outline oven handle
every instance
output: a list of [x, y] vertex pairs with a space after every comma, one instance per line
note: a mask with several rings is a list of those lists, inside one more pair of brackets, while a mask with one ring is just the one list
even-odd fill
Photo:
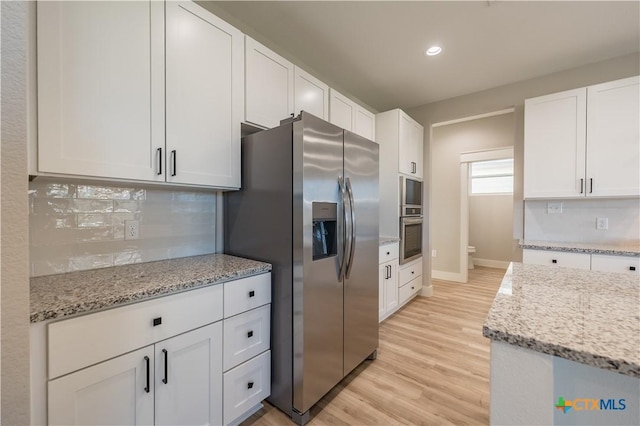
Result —
[[412, 217], [401, 217], [401, 223], [404, 224], [418, 224], [423, 223], [423, 217], [421, 216], [416, 216]]

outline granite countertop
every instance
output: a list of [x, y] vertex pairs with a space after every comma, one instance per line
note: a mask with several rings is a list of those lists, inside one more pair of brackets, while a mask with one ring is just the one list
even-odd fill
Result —
[[520, 246], [524, 249], [550, 250], [593, 254], [616, 255], [633, 256], [640, 257], [640, 242], [633, 243], [627, 242], [616, 244], [592, 243], [560, 242], [546, 241], [520, 240]]
[[399, 242], [401, 238], [395, 237], [380, 236], [379, 241], [379, 246], [382, 246]]
[[85, 313], [186, 290], [196, 288], [271, 271], [270, 264], [223, 254], [210, 254], [197, 256], [135, 264], [30, 278], [30, 321], [33, 323], [80, 313]]
[[495, 341], [500, 341], [633, 377], [640, 377], [640, 283], [638, 277], [630, 274], [613, 273], [517, 263], [512, 263], [506, 273], [483, 327], [483, 335]]

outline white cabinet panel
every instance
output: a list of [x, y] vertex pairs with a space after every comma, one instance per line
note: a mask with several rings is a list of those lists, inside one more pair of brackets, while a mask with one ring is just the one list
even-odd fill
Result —
[[157, 149], [164, 146], [164, 4], [154, 1], [122, 2], [46, 2], [37, 4], [38, 82], [38, 172], [145, 180], [164, 180], [164, 176], [156, 174], [155, 154]]
[[287, 118], [294, 112], [294, 68], [293, 64], [266, 47], [245, 35], [245, 63], [246, 67], [245, 82], [245, 120], [250, 123], [269, 128], [277, 127], [283, 119]]
[[271, 274], [261, 274], [240, 280], [230, 281], [224, 284], [224, 314], [225, 318], [247, 311], [271, 302]]
[[220, 379], [222, 372], [222, 323], [218, 322], [155, 344], [155, 425], [219, 425], [222, 421], [222, 383]]
[[598, 271], [611, 272], [626, 273], [634, 275], [640, 275], [640, 257], [604, 255], [592, 254], [591, 257], [591, 270]]
[[354, 124], [356, 113], [356, 104], [352, 101], [334, 89], [330, 89], [330, 122], [346, 130], [352, 131], [354, 128]]
[[390, 261], [393, 259], [399, 259], [399, 243], [394, 243], [392, 244], [387, 244], [379, 247], [379, 263], [385, 263]]
[[224, 424], [228, 424], [258, 404], [264, 399], [270, 395], [271, 367], [270, 351], [267, 351], [262, 354], [238, 366], [224, 374]]
[[403, 286], [412, 280], [423, 275], [423, 268], [422, 259], [415, 262], [405, 265], [400, 268], [399, 282], [399, 286]]
[[154, 421], [153, 347], [149, 346], [104, 362], [72, 374], [50, 381], [48, 385], [48, 425], [151, 425]]
[[523, 263], [532, 264], [556, 266], [589, 270], [591, 267], [591, 257], [589, 254], [581, 253], [574, 253], [543, 250], [523, 249]]
[[423, 127], [416, 122], [404, 112], [399, 110], [399, 161], [398, 168], [399, 172], [419, 178], [423, 178]]
[[329, 116], [329, 87], [324, 83], [303, 70], [296, 66], [294, 70], [294, 114], [298, 115], [302, 111], [308, 112], [324, 120], [328, 120]]
[[375, 115], [367, 110], [363, 108], [356, 104], [356, 112], [355, 117], [354, 132], [359, 135], [371, 140], [374, 141], [376, 140], [375, 135]]
[[587, 87], [587, 151], [586, 176], [588, 183], [585, 189], [588, 196], [640, 196], [640, 76]]
[[422, 287], [422, 279], [423, 278], [419, 277], [415, 279], [400, 287], [398, 291], [399, 295], [399, 301], [400, 305], [403, 305], [419, 292]]
[[244, 46], [243, 33], [192, 2], [166, 2], [166, 134], [167, 182], [234, 188], [240, 188], [240, 126], [244, 111]]
[[576, 197], [585, 195], [585, 175], [586, 89], [582, 88], [525, 100], [524, 159], [524, 198], [547, 197]]
[[232, 317], [224, 320], [224, 343], [223, 370], [226, 371], [235, 366], [269, 349], [270, 345], [270, 304], [269, 304]]

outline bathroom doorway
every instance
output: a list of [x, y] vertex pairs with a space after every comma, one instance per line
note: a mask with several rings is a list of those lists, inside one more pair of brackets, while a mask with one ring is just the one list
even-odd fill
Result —
[[[507, 228], [509, 238], [504, 248], [508, 253], [506, 260], [510, 260], [513, 241], [512, 200], [510, 205], [506, 196], [482, 195], [469, 196], [468, 192], [471, 185], [469, 171], [469, 164], [475, 161], [490, 160], [502, 149], [510, 150], [508, 154], [513, 158], [515, 119], [514, 108], [481, 115], [432, 125], [431, 148], [431, 233], [432, 277], [436, 279], [466, 283], [468, 271], [468, 245], [475, 245], [476, 251], [473, 258], [479, 260], [478, 265], [498, 267], [502, 259], [491, 259], [492, 255], [488, 255], [485, 241], [493, 243], [500, 239], [490, 232], [491, 226], [478, 226], [474, 225], [478, 219], [488, 224], [499, 222]], [[476, 230], [482, 236], [476, 239]], [[476, 209], [483, 213], [475, 215]], [[505, 176], [493, 176], [499, 178]]]

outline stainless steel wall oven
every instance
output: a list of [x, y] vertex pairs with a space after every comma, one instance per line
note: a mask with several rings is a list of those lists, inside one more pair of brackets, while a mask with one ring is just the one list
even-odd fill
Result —
[[409, 262], [422, 256], [422, 243], [423, 221], [422, 211], [423, 205], [422, 201], [423, 197], [423, 182], [409, 177], [400, 176], [400, 236], [401, 240], [400, 247], [400, 265]]

